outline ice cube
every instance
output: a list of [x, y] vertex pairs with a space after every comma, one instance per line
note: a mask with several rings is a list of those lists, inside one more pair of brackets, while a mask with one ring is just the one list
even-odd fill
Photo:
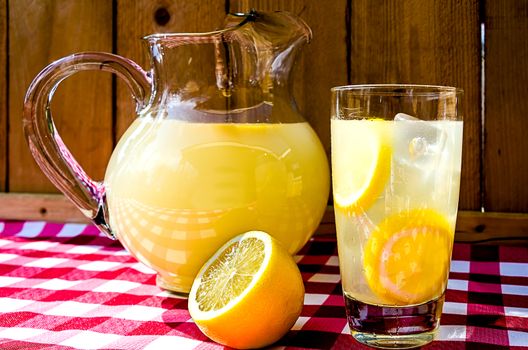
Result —
[[426, 171], [432, 171], [439, 161], [446, 142], [447, 134], [441, 127], [432, 122], [424, 121], [404, 113], [399, 113], [393, 118], [396, 122], [395, 129], [395, 160], [400, 163], [419, 168]]
[[433, 207], [445, 192], [442, 188], [442, 184], [449, 183], [443, 179], [446, 173], [445, 168], [446, 164], [448, 143], [448, 131], [446, 123], [439, 121], [425, 121], [403, 113], [399, 113], [394, 117], [393, 128], [393, 147], [390, 192], [386, 195], [392, 208], [400, 210], [406, 210], [410, 208]]
[[429, 206], [437, 196], [436, 187], [438, 183], [437, 176], [443, 175], [438, 170], [442, 167], [446, 144], [447, 134], [443, 123], [435, 121], [424, 121], [407, 114], [399, 113], [394, 118], [393, 146], [391, 184], [389, 197], [392, 206], [401, 210], [411, 207]]

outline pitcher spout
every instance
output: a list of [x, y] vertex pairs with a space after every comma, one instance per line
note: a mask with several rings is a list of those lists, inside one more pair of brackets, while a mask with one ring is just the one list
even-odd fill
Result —
[[259, 34], [264, 40], [270, 43], [277, 49], [310, 42], [312, 35], [311, 29], [303, 19], [291, 13], [283, 11], [267, 12], [260, 12], [252, 10], [247, 13], [234, 13], [228, 14], [225, 20], [224, 28], [233, 28], [242, 27], [247, 23], [253, 23], [255, 32]]
[[165, 115], [183, 115], [194, 120], [209, 120], [213, 118], [224, 118], [220, 121], [272, 122], [279, 121], [284, 122], [284, 116], [292, 121], [301, 121], [292, 93], [291, 69], [301, 46], [310, 41], [312, 33], [307, 24], [297, 16], [286, 12], [265, 12], [251, 11], [248, 13], [227, 15], [222, 29], [204, 33], [178, 33], [150, 35], [144, 38], [148, 44], [151, 56], [153, 83], [152, 100], [146, 111], [152, 116], [153, 108], [161, 106]]

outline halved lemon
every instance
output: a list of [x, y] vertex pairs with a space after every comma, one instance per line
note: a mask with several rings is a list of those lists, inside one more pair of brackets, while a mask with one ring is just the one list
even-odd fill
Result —
[[388, 122], [378, 119], [370, 120], [344, 120], [332, 119], [331, 123], [332, 145], [332, 163], [333, 189], [335, 206], [353, 213], [361, 210], [366, 211], [376, 200], [383, 191], [390, 176], [391, 159], [392, 149]]
[[216, 252], [204, 265], [198, 274], [191, 289], [188, 302], [189, 311], [194, 321], [203, 333], [213, 340], [221, 344], [241, 349], [264, 347], [277, 341], [293, 326], [301, 311], [304, 299], [304, 286], [300, 272], [294, 260], [284, 247], [268, 234], [260, 231], [252, 231], [238, 236], [229, 241]]
[[431, 209], [416, 209], [395, 214], [385, 219], [372, 233], [365, 246], [363, 261], [366, 280], [370, 286], [371, 290], [389, 305], [402, 305], [419, 304], [440, 296], [446, 285], [453, 238], [453, 233], [451, 227], [445, 217]]

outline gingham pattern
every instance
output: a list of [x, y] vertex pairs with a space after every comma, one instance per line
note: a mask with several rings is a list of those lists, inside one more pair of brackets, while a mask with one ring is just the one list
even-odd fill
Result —
[[[0, 349], [225, 349], [204, 337], [189, 317], [186, 300], [173, 297], [155, 287], [155, 276], [153, 272], [136, 261], [117, 243], [102, 237], [93, 226], [36, 222], [0, 222]], [[439, 339], [423, 349], [528, 349], [528, 247], [484, 246], [455, 244], [453, 260]], [[304, 278], [306, 289], [305, 304], [301, 315], [291, 331], [273, 347], [279, 349], [368, 349], [355, 342], [349, 334], [341, 293], [335, 237], [317, 236], [307, 244], [296, 258]]]

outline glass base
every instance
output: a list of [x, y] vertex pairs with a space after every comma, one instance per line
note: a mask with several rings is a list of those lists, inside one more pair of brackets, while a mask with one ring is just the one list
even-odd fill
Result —
[[352, 331], [352, 336], [359, 342], [366, 345], [382, 349], [410, 349], [423, 346], [433, 341], [436, 334], [436, 330], [424, 333], [407, 335], [384, 335], [358, 332]]
[[422, 346], [433, 341], [439, 327], [441, 314], [444, 301], [444, 295], [419, 305], [393, 306], [368, 304], [353, 298], [344, 292], [345, 303], [348, 321], [352, 335], [357, 341], [370, 346], [385, 349], [408, 349]]
[[190, 287], [185, 287], [178, 283], [178, 280], [167, 278], [158, 274], [156, 277], [156, 284], [159, 288], [164, 290], [175, 296], [184, 298], [188, 298], [190, 290]]

